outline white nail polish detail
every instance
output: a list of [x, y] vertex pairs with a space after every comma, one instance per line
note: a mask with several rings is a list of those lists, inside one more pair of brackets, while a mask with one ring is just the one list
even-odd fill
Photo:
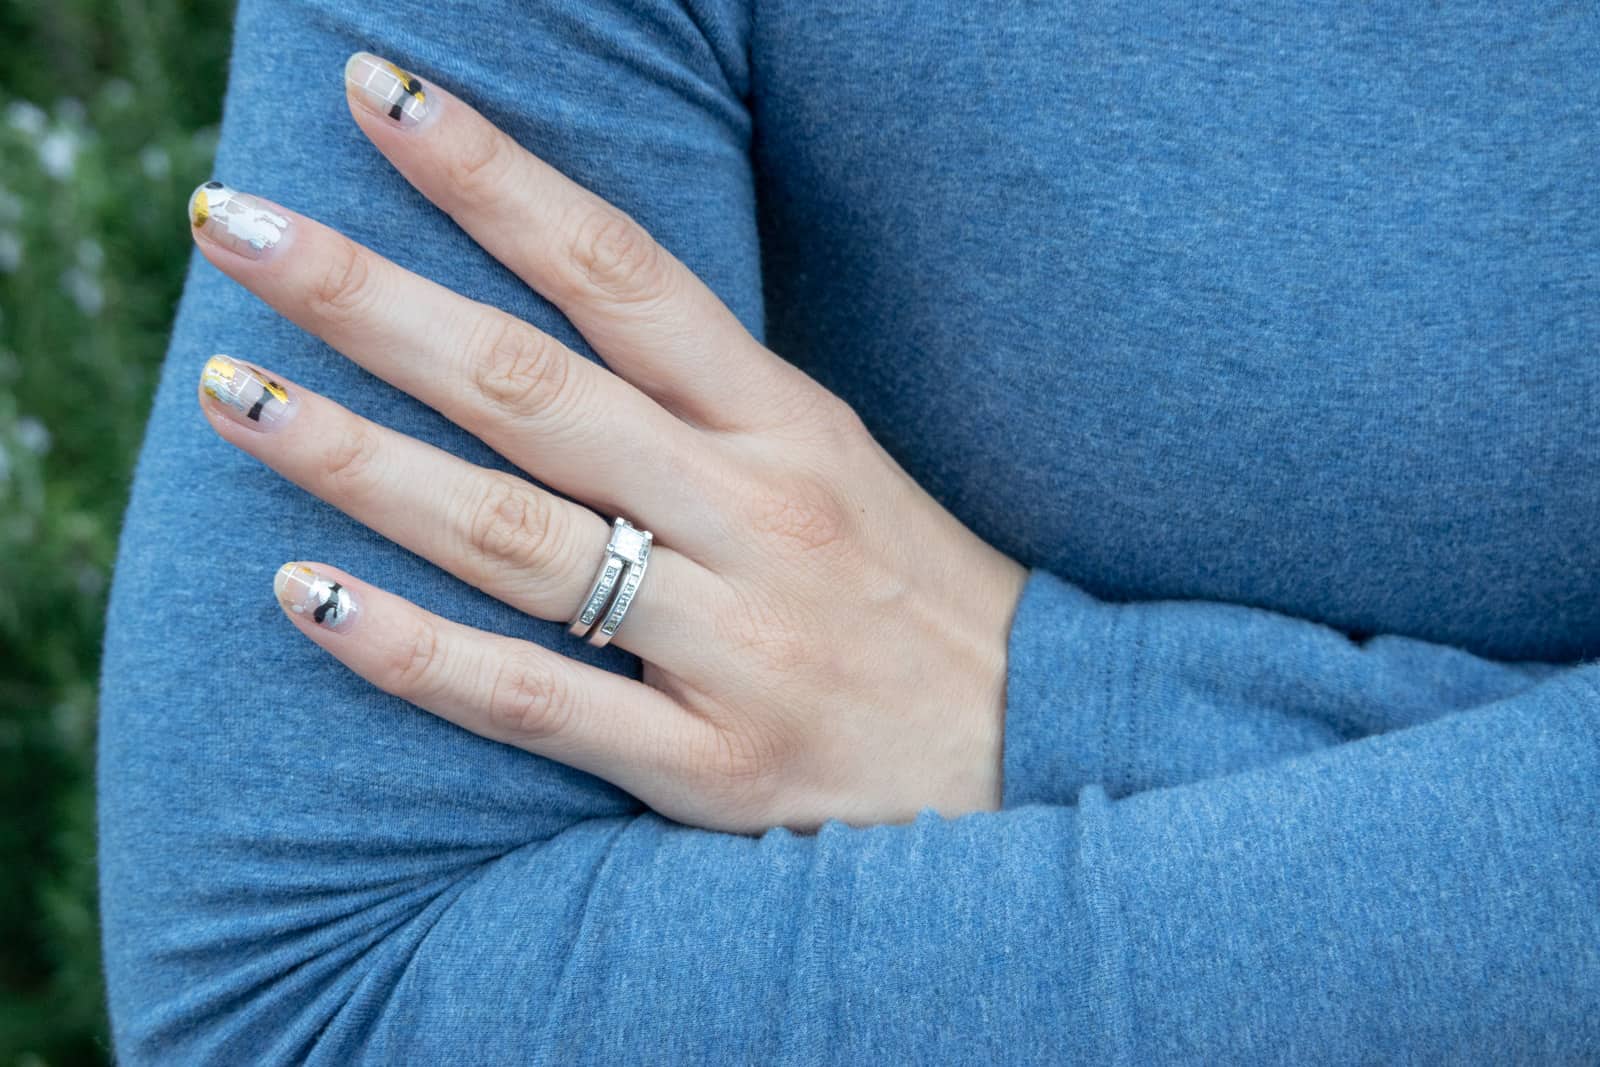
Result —
[[222, 413], [233, 421], [252, 429], [271, 432], [281, 428], [295, 412], [297, 403], [278, 382], [265, 372], [219, 353], [208, 360], [202, 372], [201, 386], [206, 395], [216, 402]]
[[217, 181], [209, 181], [197, 188], [191, 196], [189, 206], [190, 223], [207, 239], [247, 258], [259, 259], [279, 243], [288, 227], [289, 219], [270, 209], [254, 196], [239, 192]]
[[336, 580], [322, 576], [307, 564], [291, 562], [283, 565], [274, 577], [274, 593], [282, 605], [293, 614], [308, 618], [320, 625], [333, 630], [343, 630], [353, 623], [359, 609], [349, 589]]
[[345, 78], [357, 102], [365, 109], [405, 127], [415, 126], [428, 114], [428, 104], [422, 82], [415, 75], [380, 57], [359, 51], [350, 57], [345, 67]]

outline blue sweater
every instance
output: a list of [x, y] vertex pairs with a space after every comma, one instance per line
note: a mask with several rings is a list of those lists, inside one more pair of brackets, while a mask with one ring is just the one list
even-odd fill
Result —
[[213, 350], [253, 357], [382, 421], [480, 463], [499, 464], [480, 443], [299, 331], [198, 259], [189, 277], [128, 513], [107, 635], [99, 774], [105, 948], [117, 1052], [126, 1063], [740, 1062], [1567, 1061], [1600, 1059], [1600, 663], [1600, 417], [1600, 20], [1588, 5], [1465, 3], [883, 3], [872, 0], [484, 0], [452, 7], [413, 0], [243, 0], [216, 174], [332, 224], [399, 262], [583, 345], [572, 329], [396, 176], [348, 120], [339, 76], [347, 52], [371, 48], [459, 92], [542, 157], [635, 214], [775, 349], [847, 398], [908, 471], [985, 538], [1033, 568], [1010, 634], [1004, 811], [902, 826], [736, 837], [670, 824], [602, 781], [461, 731], [356, 679], [283, 623], [269, 587], [282, 560], [326, 559], [464, 623], [525, 637], [622, 672], [638, 663], [513, 612], [358, 526], [214, 438], [196, 409], [193, 381]]

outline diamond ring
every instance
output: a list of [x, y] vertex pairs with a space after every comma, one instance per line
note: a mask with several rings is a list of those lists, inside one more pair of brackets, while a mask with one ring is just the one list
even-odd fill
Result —
[[588, 594], [569, 625], [569, 632], [577, 636], [587, 635], [588, 642], [598, 648], [608, 644], [620, 626], [645, 574], [653, 537], [650, 532], [637, 529], [626, 519], [618, 517], [614, 522], [604, 555]]

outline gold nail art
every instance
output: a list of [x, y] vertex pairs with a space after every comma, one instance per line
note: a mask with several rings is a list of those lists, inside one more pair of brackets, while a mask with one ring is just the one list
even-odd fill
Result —
[[233, 189], [217, 181], [208, 181], [194, 191], [188, 204], [191, 225], [207, 239], [248, 258], [259, 259], [276, 247], [287, 229], [289, 221], [286, 217], [272, 210], [257, 198]]
[[345, 68], [345, 79], [357, 103], [370, 112], [388, 118], [403, 127], [416, 126], [428, 113], [428, 105], [422, 83], [415, 75], [380, 57], [359, 51], [350, 57]]
[[311, 567], [303, 563], [291, 562], [283, 565], [274, 577], [274, 593], [281, 604], [291, 613], [308, 618], [320, 625], [333, 630], [343, 630], [353, 623], [359, 609], [350, 590], [336, 580], [322, 576]]
[[270, 431], [279, 429], [295, 412], [297, 404], [282, 386], [259, 369], [237, 361], [219, 353], [208, 360], [202, 372], [201, 386], [206, 395], [216, 401], [221, 412], [233, 421], [257, 430]]

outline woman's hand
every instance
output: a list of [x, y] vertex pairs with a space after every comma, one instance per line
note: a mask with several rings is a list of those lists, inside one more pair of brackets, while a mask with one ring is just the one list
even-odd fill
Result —
[[456, 625], [322, 563], [286, 564], [275, 582], [279, 599], [305, 634], [370, 682], [477, 733], [568, 763], [617, 783], [671, 818], [734, 831], [907, 819], [926, 806], [949, 815], [999, 806], [1007, 632], [1026, 572], [946, 513], [875, 443], [846, 404], [756, 342], [714, 295], [633, 221], [526, 152], [462, 102], [376, 57], [356, 54], [345, 71], [355, 121], [406, 178], [575, 324], [611, 370], [585, 360], [527, 323], [413, 275], [308, 218], [213, 182], [197, 190], [189, 206], [199, 246], [212, 263], [361, 366], [440, 411], [573, 503], [514, 476], [478, 467], [364, 419], [261, 366], [215, 356], [201, 375], [201, 403], [216, 432], [311, 492], [489, 594], [535, 616], [567, 622], [587, 599], [606, 551], [610, 515], [622, 515], [657, 538], [642, 584], [613, 640], [644, 660], [644, 685], [533, 644]]

